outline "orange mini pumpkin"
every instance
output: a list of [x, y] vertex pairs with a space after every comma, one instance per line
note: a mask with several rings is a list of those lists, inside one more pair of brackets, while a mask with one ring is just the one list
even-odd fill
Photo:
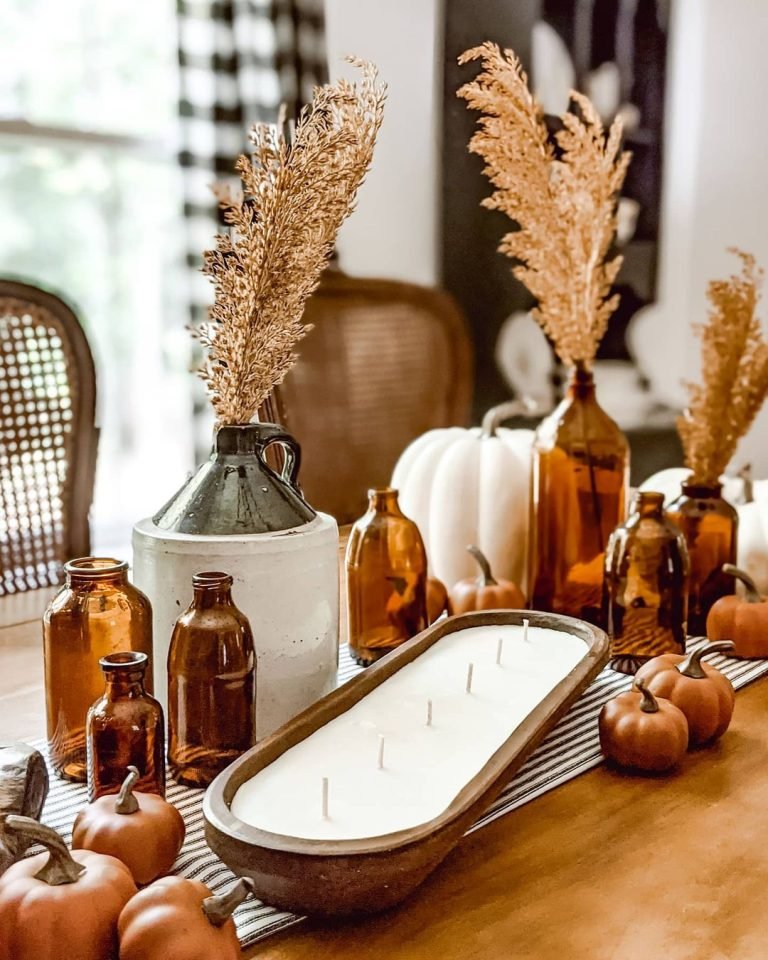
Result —
[[681, 709], [685, 715], [689, 725], [689, 742], [691, 746], [701, 746], [714, 742], [727, 730], [732, 717], [735, 701], [733, 686], [726, 676], [714, 667], [701, 662], [703, 656], [713, 653], [733, 653], [733, 645], [730, 641], [704, 645], [688, 655], [664, 654], [649, 661], [638, 670], [635, 680], [643, 680], [654, 695], [668, 699]]
[[114, 955], [117, 942], [117, 922], [122, 909], [136, 892], [136, 886], [127, 867], [115, 858], [87, 851], [69, 852], [63, 839], [53, 830], [28, 817], [8, 815], [4, 823], [5, 830], [41, 844], [46, 852], [19, 861], [11, 865], [0, 879], [0, 960], [106, 960]]
[[85, 849], [116, 857], [129, 868], [137, 884], [144, 885], [169, 872], [180, 850], [185, 836], [185, 826], [182, 816], [174, 806], [155, 794], [133, 792], [133, 787], [140, 775], [137, 767], [129, 766], [127, 775], [118, 794], [102, 796], [78, 813], [73, 826], [72, 837], [72, 849]]
[[724, 564], [721, 570], [742, 582], [746, 588], [745, 596], [730, 595], [719, 598], [711, 608], [707, 618], [707, 635], [711, 641], [731, 640], [734, 645], [734, 655], [743, 658], [768, 658], [768, 603], [765, 597], [760, 595], [753, 579], [745, 572], [730, 564]]
[[433, 624], [445, 611], [450, 616], [453, 612], [451, 603], [447, 589], [441, 580], [430, 576], [427, 580], [426, 596], [427, 608], [427, 618], [428, 624]]
[[128, 904], [119, 917], [120, 960], [226, 960], [241, 960], [241, 951], [232, 914], [235, 909], [253, 890], [251, 879], [242, 878], [224, 895], [214, 896], [209, 888], [199, 881], [172, 876], [157, 881], [139, 892]]
[[664, 772], [678, 765], [687, 751], [689, 737], [688, 724], [682, 711], [668, 700], [654, 697], [641, 679], [636, 682], [637, 690], [622, 693], [607, 702], [599, 714], [599, 733], [601, 749], [606, 758], [623, 767], [648, 772]]
[[493, 576], [488, 560], [477, 546], [468, 546], [467, 550], [475, 559], [480, 569], [480, 575], [476, 578], [468, 578], [458, 581], [451, 590], [450, 596], [454, 613], [459, 614], [477, 610], [516, 609], [525, 607], [525, 598], [521, 590], [514, 582], [507, 580], [496, 580]]

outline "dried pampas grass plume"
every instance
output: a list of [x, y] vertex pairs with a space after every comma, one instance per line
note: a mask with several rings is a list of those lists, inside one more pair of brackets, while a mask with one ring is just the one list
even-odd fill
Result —
[[582, 115], [567, 113], [562, 117], [563, 129], [556, 134], [557, 153], [550, 141], [541, 108], [529, 90], [526, 75], [515, 53], [488, 42], [463, 53], [458, 62], [483, 61], [479, 76], [459, 89], [458, 95], [482, 115], [468, 148], [485, 160], [484, 172], [496, 189], [482, 205], [503, 211], [521, 227], [503, 237], [499, 250], [518, 262], [512, 271], [538, 301], [534, 314], [564, 363], [591, 363], [619, 298], [609, 292], [622, 263], [621, 255], [606, 259], [616, 230], [616, 205], [631, 155], [621, 150], [622, 123], [617, 117], [606, 136], [600, 117], [589, 100], [577, 91], [570, 92]]
[[757, 312], [764, 272], [757, 267], [753, 256], [732, 247], [731, 251], [741, 259], [741, 276], [733, 275], [726, 280], [710, 282], [707, 294], [712, 306], [706, 323], [693, 326], [701, 341], [701, 384], [687, 384], [689, 405], [677, 422], [687, 465], [693, 472], [692, 482], [704, 485], [716, 484], [734, 455], [739, 441], [747, 431], [763, 404], [768, 393], [768, 345], [763, 338]]
[[376, 137], [382, 120], [386, 86], [378, 82], [376, 66], [354, 57], [348, 60], [363, 73], [359, 86], [343, 79], [315, 89], [312, 104], [301, 110], [291, 143], [284, 134], [284, 121], [276, 125], [256, 124], [251, 133], [253, 154], [240, 157], [235, 165], [243, 186], [239, 194], [219, 186], [216, 191], [230, 235], [217, 235], [215, 249], [205, 252], [203, 272], [211, 278], [215, 288], [215, 301], [208, 320], [194, 331], [208, 354], [199, 375], [206, 384], [219, 424], [249, 423], [264, 399], [283, 379], [297, 358], [296, 345], [309, 329], [301, 323], [306, 300], [316, 288], [321, 273], [332, 252], [339, 227], [354, 208], [355, 195], [371, 164]]

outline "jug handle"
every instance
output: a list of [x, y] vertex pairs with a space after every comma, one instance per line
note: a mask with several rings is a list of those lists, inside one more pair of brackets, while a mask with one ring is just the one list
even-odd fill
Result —
[[278, 424], [259, 424], [262, 442], [257, 445], [257, 454], [268, 469], [273, 469], [266, 463], [265, 452], [272, 443], [278, 443], [283, 450], [284, 460], [280, 474], [280, 478], [286, 482], [303, 498], [303, 495], [298, 485], [298, 475], [301, 463], [301, 448], [299, 443]]

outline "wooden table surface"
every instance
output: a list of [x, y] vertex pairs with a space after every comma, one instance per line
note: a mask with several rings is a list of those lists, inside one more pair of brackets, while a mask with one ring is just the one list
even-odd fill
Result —
[[[739, 692], [733, 725], [717, 747], [690, 755], [677, 775], [663, 778], [629, 778], [602, 767], [583, 775], [466, 838], [405, 905], [379, 916], [353, 922], [302, 925], [261, 943], [245, 954], [263, 960], [426, 960], [650, 960], [760, 960], [768, 954], [768, 911], [764, 908], [768, 877], [768, 684], [764, 679]], [[40, 629], [37, 619], [20, 622], [8, 600], [0, 600], [0, 740], [37, 737], [44, 734]], [[24, 618], [44, 607], [45, 595], [28, 598]]]

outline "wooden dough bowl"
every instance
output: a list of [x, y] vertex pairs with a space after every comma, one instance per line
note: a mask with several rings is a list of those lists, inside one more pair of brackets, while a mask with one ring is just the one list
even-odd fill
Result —
[[[609, 643], [604, 631], [574, 618], [533, 611], [507, 610], [477, 612], [440, 620], [293, 719], [234, 762], [213, 781], [204, 798], [205, 833], [209, 846], [236, 875], [253, 878], [256, 895], [269, 904], [300, 914], [325, 917], [372, 913], [385, 909], [405, 899], [448, 854], [471, 825], [494, 800], [524, 762], [607, 662]], [[426, 823], [405, 830], [364, 839], [326, 840], [301, 838], [266, 832], [243, 822], [232, 814], [230, 804], [240, 786], [292, 747], [348, 709], [446, 635], [467, 628], [490, 625], [520, 625], [526, 617], [532, 626], [564, 631], [584, 640], [584, 658], [534, 709], [441, 814]]]

